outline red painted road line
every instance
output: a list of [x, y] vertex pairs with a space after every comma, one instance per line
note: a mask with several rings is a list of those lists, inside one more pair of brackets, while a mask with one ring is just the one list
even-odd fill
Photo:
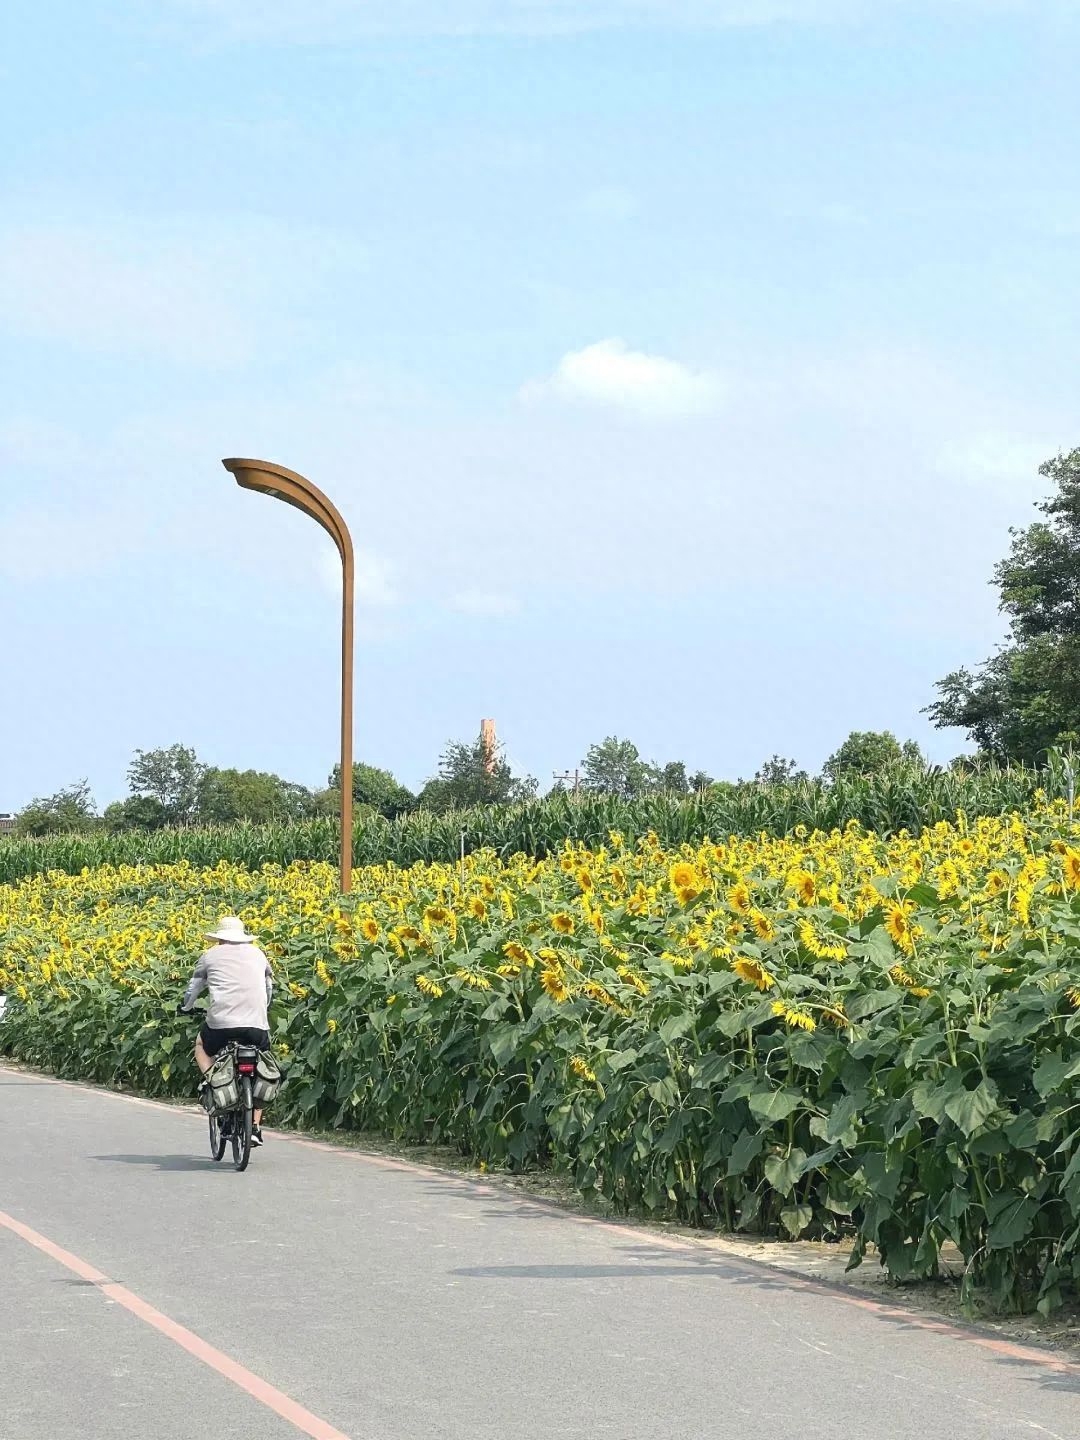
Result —
[[0, 1225], [87, 1281], [96, 1285], [106, 1297], [120, 1305], [299, 1430], [311, 1440], [348, 1440], [347, 1436], [186, 1328], [153, 1307], [125, 1287], [110, 1281], [99, 1270], [0, 1210]]
[[[747, 1257], [688, 1238], [653, 1232], [599, 1217], [576, 1214], [550, 1201], [516, 1196], [486, 1182], [418, 1162], [335, 1145], [284, 1131], [267, 1131], [277, 1140], [363, 1163], [379, 1169], [418, 1174], [450, 1182], [487, 1198], [514, 1199], [550, 1214], [554, 1218], [601, 1229], [609, 1233], [683, 1253], [718, 1255], [725, 1262], [756, 1276], [771, 1275], [791, 1288], [818, 1294], [885, 1319], [901, 1321], [908, 1327], [938, 1334], [985, 1349], [996, 1355], [1062, 1373], [1080, 1374], [1080, 1362], [1064, 1359], [1042, 1350], [992, 1338], [978, 1332], [873, 1299], [845, 1292], [837, 1285]], [[180, 1114], [191, 1114], [197, 1108], [177, 1106], [9, 1067], [0, 1062], [0, 1072], [31, 1074], [34, 1079]]]

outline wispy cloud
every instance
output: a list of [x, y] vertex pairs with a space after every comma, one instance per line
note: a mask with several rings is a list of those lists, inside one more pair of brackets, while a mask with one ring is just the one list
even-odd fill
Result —
[[721, 407], [727, 390], [722, 378], [713, 371], [696, 371], [676, 360], [631, 349], [626, 342], [618, 338], [609, 338], [564, 355], [549, 378], [530, 382], [521, 390], [522, 399], [532, 402], [546, 398], [623, 410], [650, 419], [672, 419], [710, 413]]

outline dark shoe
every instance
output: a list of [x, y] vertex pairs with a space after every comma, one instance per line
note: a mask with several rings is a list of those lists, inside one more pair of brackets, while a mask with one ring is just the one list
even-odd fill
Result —
[[252, 1138], [251, 1142], [253, 1147], [262, 1145], [263, 1141], [262, 1130], [261, 1126], [252, 1125]]

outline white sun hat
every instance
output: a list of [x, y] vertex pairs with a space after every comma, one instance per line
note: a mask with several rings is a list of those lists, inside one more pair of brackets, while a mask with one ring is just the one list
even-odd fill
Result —
[[207, 938], [215, 939], [220, 941], [238, 943], [250, 943], [254, 941], [255, 937], [247, 932], [244, 923], [238, 916], [225, 916], [220, 919], [216, 930], [207, 932]]

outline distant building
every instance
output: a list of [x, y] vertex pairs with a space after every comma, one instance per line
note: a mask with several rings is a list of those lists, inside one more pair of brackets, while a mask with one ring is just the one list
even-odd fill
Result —
[[16, 818], [13, 814], [0, 813], [0, 835], [6, 834], [14, 832], [16, 825]]

